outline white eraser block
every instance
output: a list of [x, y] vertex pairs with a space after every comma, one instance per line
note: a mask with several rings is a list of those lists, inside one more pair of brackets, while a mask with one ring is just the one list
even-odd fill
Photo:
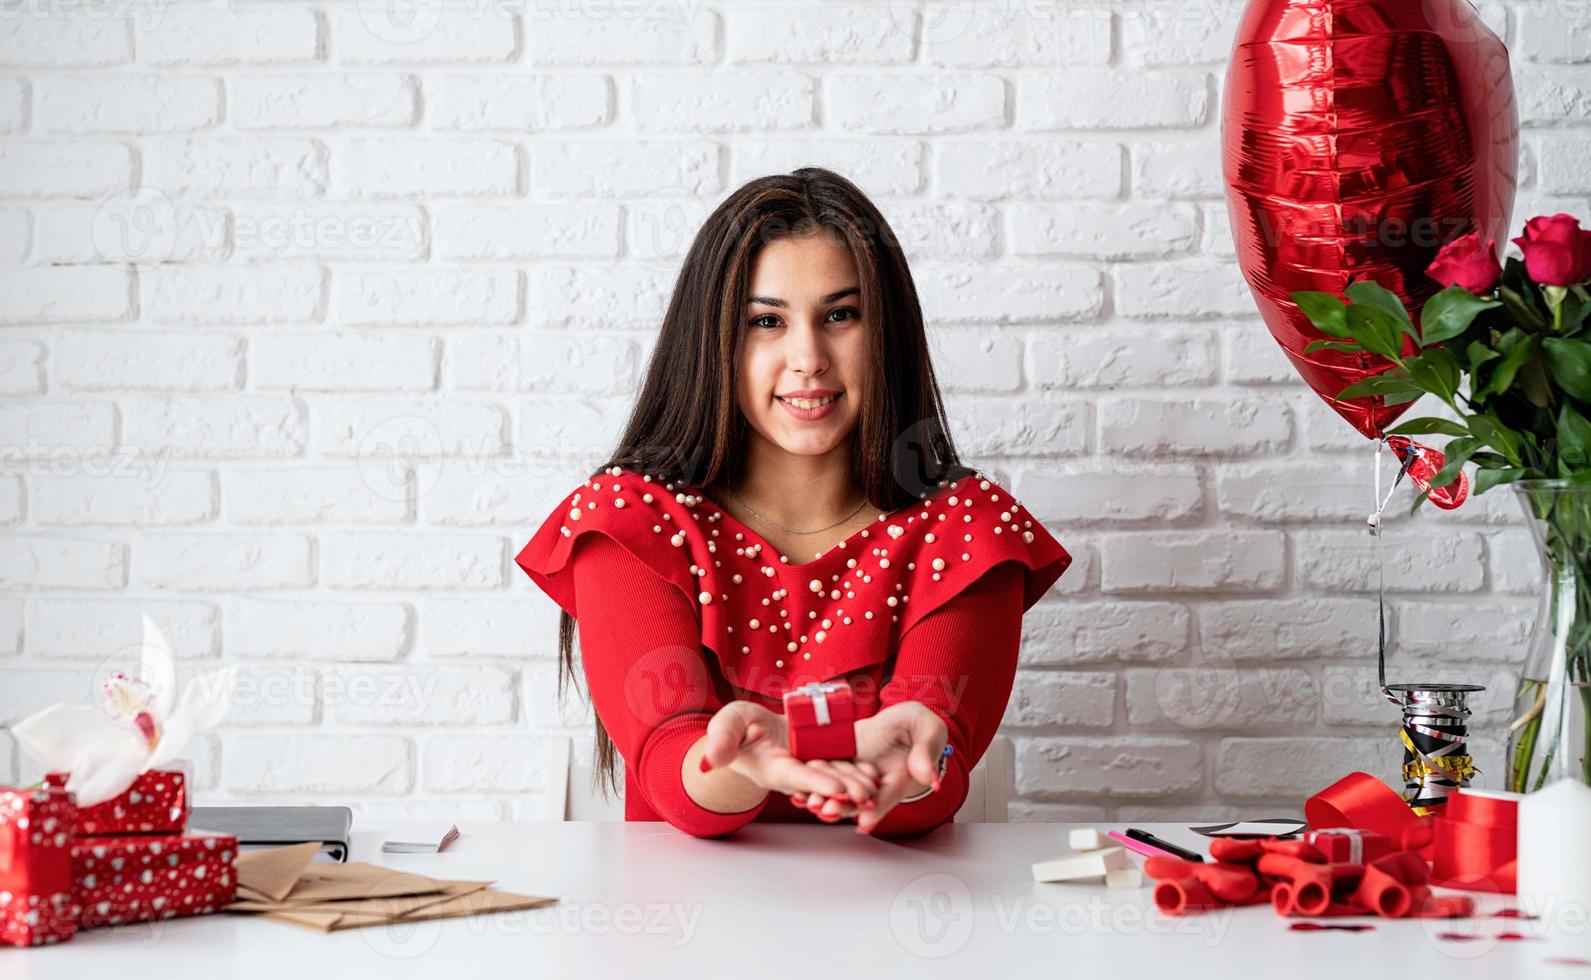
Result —
[[1111, 872], [1133, 868], [1124, 848], [1118, 846], [1098, 850], [1062, 855], [1046, 861], [1036, 862], [1032, 865], [1034, 880], [1042, 882], [1070, 881], [1088, 879], [1101, 879]]
[[1095, 829], [1087, 828], [1071, 829], [1068, 839], [1069, 846], [1075, 851], [1093, 851], [1107, 847], [1110, 839]]
[[1141, 887], [1143, 883], [1143, 876], [1141, 871], [1137, 867], [1108, 871], [1105, 876], [1106, 887], [1119, 887], [1134, 888]]

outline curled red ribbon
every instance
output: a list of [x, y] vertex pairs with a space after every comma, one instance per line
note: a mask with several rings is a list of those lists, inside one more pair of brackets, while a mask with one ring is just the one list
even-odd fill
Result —
[[1401, 796], [1376, 777], [1364, 772], [1353, 772], [1308, 799], [1304, 808], [1306, 821], [1312, 829], [1339, 827], [1366, 829], [1381, 834], [1404, 850], [1413, 850], [1428, 858], [1432, 835], [1431, 818], [1423, 818], [1413, 813]]
[[1380, 833], [1432, 862], [1432, 884], [1456, 889], [1513, 894], [1516, 890], [1517, 822], [1517, 796], [1453, 789], [1442, 813], [1434, 817], [1417, 817], [1395, 791], [1370, 774], [1355, 771], [1305, 801], [1305, 817], [1311, 828], [1342, 827], [1359, 828]]
[[1461, 470], [1456, 480], [1444, 487], [1433, 488], [1430, 483], [1446, 463], [1445, 454], [1430, 447], [1424, 446], [1404, 436], [1388, 436], [1385, 441], [1400, 461], [1407, 461], [1411, 455], [1415, 457], [1408, 469], [1408, 477], [1423, 490], [1428, 492], [1430, 502], [1443, 509], [1455, 509], [1463, 503], [1468, 494], [1468, 478]]

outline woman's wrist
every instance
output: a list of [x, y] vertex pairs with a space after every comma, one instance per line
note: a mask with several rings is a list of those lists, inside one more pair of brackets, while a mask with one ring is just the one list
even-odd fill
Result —
[[[898, 802], [903, 803], [915, 802], [928, 796], [935, 790], [935, 784], [923, 786], [913, 780], [909, 782], [907, 787], [908, 791]], [[947, 742], [939, 757], [937, 765], [937, 774], [941, 783], [946, 773], [949, 756], [954, 752], [951, 744]]]
[[907, 785], [908, 793], [897, 802], [902, 804], [915, 802], [925, 798], [933, 792], [932, 785], [924, 786], [913, 781]]
[[702, 808], [720, 813], [739, 813], [755, 808], [767, 798], [770, 791], [726, 766], [716, 767], [708, 772], [701, 771], [701, 760], [704, 755], [706, 736], [702, 735], [686, 751], [681, 767], [681, 778], [687, 795]]

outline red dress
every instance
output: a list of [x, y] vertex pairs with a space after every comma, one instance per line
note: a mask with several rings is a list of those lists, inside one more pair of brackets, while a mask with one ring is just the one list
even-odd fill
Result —
[[940, 791], [893, 809], [872, 831], [879, 836], [909, 836], [949, 822], [966, 798], [969, 771], [983, 755], [999, 726], [1013, 685], [1023, 615], [1069, 567], [1072, 557], [1009, 492], [979, 473], [961, 478], [870, 524], [811, 561], [794, 562], [692, 487], [656, 483], [648, 476], [615, 467], [571, 490], [516, 557], [516, 562], [559, 606], [577, 619], [581, 656], [594, 708], [625, 762], [625, 820], [664, 820], [697, 837], [721, 837], [753, 820], [818, 821], [779, 792], [740, 813], [718, 813], [701, 807], [684, 791], [681, 762], [718, 708], [735, 699], [749, 700], [781, 713], [783, 692], [810, 682], [844, 678], [854, 690], [859, 719], [900, 701], [920, 701], [945, 720], [953, 750]]

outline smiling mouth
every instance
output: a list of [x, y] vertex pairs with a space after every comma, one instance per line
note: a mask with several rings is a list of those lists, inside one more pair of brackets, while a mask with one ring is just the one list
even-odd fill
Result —
[[821, 407], [830, 403], [838, 398], [841, 394], [835, 394], [820, 399], [797, 398], [786, 398], [782, 396], [774, 396], [779, 400], [798, 408], [809, 410]]

